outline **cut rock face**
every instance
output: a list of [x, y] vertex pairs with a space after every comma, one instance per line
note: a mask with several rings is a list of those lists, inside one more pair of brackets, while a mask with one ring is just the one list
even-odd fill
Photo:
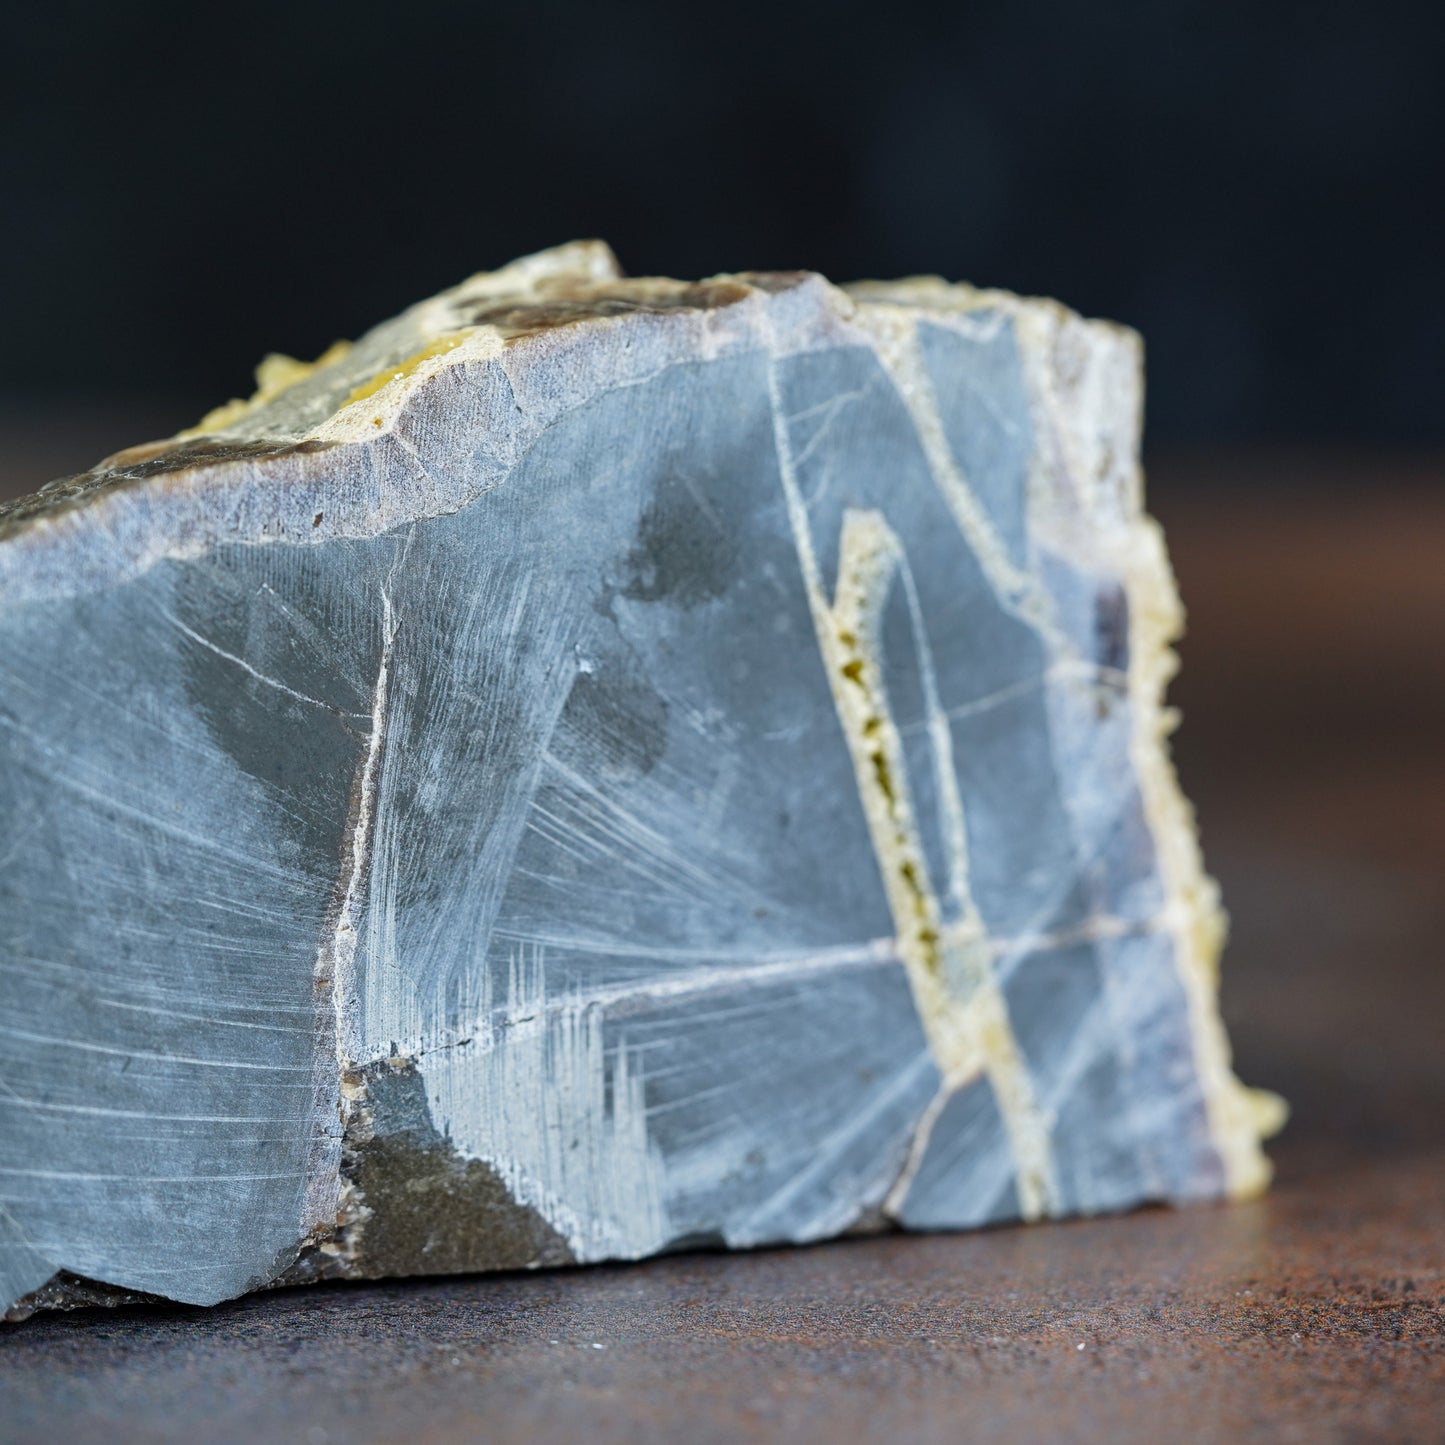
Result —
[[1178, 606], [1159, 531], [1140, 509], [1140, 349], [1135, 335], [1047, 303], [928, 280], [836, 288], [813, 274], [743, 275], [694, 284], [620, 278], [605, 247], [579, 243], [474, 279], [308, 365], [268, 357], [256, 398], [0, 511], [0, 1083], [0, 1309], [148, 1294], [204, 1304], [277, 1282], [632, 1258], [697, 1242], [742, 1247], [884, 1227], [953, 1228], [1255, 1191], [1267, 1180], [1258, 1141], [1278, 1108], [1235, 1081], [1215, 1003], [1221, 916], [1163, 745]]

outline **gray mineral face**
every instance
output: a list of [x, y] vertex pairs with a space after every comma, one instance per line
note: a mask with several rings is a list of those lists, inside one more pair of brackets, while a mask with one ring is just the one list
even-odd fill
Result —
[[268, 357], [256, 396], [0, 513], [0, 1310], [149, 1294], [205, 1304], [277, 1282], [628, 1259], [690, 1244], [802, 1243], [861, 1228], [958, 1228], [1258, 1190], [1267, 1177], [1259, 1140], [1278, 1108], [1235, 1081], [1215, 1003], [1221, 916], [1165, 751], [1164, 689], [1180, 614], [1159, 531], [1143, 513], [1137, 455], [1142, 378], [1137, 337], [1048, 303], [929, 280], [837, 288], [813, 274], [748, 274], [696, 283], [622, 279], [605, 247], [579, 243], [470, 280], [309, 365]]

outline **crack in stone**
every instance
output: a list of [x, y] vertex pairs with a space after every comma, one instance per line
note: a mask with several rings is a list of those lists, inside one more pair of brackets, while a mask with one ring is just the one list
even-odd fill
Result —
[[[774, 365], [769, 376], [777, 456], [792, 529], [825, 668], [848, 747], [903, 960], [924, 1030], [949, 1093], [981, 1071], [987, 1072], [1003, 1117], [1014, 1159], [1021, 1212], [1028, 1220], [1058, 1211], [1059, 1201], [1047, 1120], [1038, 1103], [991, 966], [986, 932], [968, 889], [966, 838], [949, 736], [940, 744], [940, 727], [930, 725], [951, 857], [950, 888], [961, 908], [958, 922], [945, 926], [931, 883], [910, 796], [900, 737], [891, 715], [880, 665], [879, 622], [889, 586], [904, 560], [901, 543], [877, 511], [845, 510], [834, 602], [827, 602], [792, 456]], [[927, 639], [916, 637], [927, 690]], [[920, 1157], [928, 1131], [920, 1129], [914, 1145]], [[947, 730], [934, 689], [929, 703]]]
[[320, 1243], [322, 1252], [346, 1262], [354, 1259], [368, 1210], [344, 1168], [346, 1150], [363, 1119], [366, 1093], [363, 1076], [350, 1057], [351, 1012], [355, 1009], [355, 960], [359, 918], [368, 882], [379, 773], [386, 737], [389, 682], [398, 627], [387, 586], [381, 586], [382, 632], [380, 656], [371, 694], [370, 727], [354, 784], [352, 815], [346, 836], [346, 859], [337, 885], [334, 922], [319, 947], [315, 971], [317, 998], [323, 1014], [322, 1033], [330, 1033], [330, 1047], [318, 1049], [316, 1101], [319, 1140], [307, 1179], [307, 1220], [331, 1237]]

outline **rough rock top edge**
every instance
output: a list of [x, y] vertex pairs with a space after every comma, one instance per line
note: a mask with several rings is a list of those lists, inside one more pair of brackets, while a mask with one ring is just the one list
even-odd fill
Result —
[[[1077, 325], [1110, 336], [1139, 368], [1143, 350], [1136, 332], [1115, 322], [1085, 320], [1060, 303], [926, 276], [835, 285], [813, 272], [738, 273], [689, 282], [659, 277], [626, 277], [604, 241], [566, 243], [471, 277], [370, 330], [356, 342], [337, 341], [312, 363], [271, 353], [256, 368], [257, 390], [249, 399], [232, 399], [173, 437], [127, 447], [82, 473], [47, 483], [36, 492], [0, 505], [0, 544], [51, 528], [74, 510], [135, 490], [200, 491], [233, 479], [235, 467], [318, 453], [342, 445], [371, 445], [396, 435], [413, 394], [455, 367], [500, 360], [510, 370], [580, 339], [579, 332], [610, 328], [629, 318], [678, 322], [692, 313], [692, 331], [728, 332], [716, 314], [732, 308], [755, 309], [765, 298], [799, 288], [815, 292], [838, 334], [892, 310], [953, 314], [989, 309]], [[345, 532], [322, 517], [312, 541]]]

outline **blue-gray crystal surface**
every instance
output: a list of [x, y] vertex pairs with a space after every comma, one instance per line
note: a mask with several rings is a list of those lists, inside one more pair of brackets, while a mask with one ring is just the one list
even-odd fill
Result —
[[883, 1227], [950, 1228], [1256, 1190], [1267, 1176], [1258, 1140], [1275, 1108], [1234, 1080], [1215, 1002], [1221, 916], [1163, 746], [1178, 604], [1158, 531], [1141, 509], [1138, 338], [1048, 303], [929, 280], [838, 288], [811, 274], [744, 275], [695, 284], [621, 278], [604, 246], [578, 243], [473, 279], [309, 365], [268, 357], [256, 396], [0, 513], [0, 1309], [148, 1294], [206, 1304], [275, 1282], [631, 1258], [699, 1242], [744, 1247]]

